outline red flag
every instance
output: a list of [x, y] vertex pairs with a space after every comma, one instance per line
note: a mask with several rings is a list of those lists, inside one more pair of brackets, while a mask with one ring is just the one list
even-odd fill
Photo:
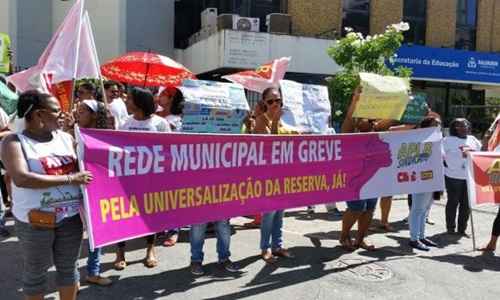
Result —
[[241, 84], [247, 89], [261, 93], [267, 88], [272, 86], [276, 86], [280, 83], [278, 82], [283, 79], [288, 67], [291, 57], [284, 57], [283, 58], [277, 59], [272, 62], [265, 64], [254, 70], [245, 71], [221, 77], [230, 81]]

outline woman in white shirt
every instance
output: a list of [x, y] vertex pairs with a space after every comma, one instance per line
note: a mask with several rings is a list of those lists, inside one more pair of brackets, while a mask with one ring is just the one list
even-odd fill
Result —
[[182, 130], [182, 116], [184, 99], [182, 93], [176, 88], [171, 87], [167, 87], [159, 94], [158, 101], [159, 106], [156, 114], [164, 118], [169, 124], [172, 131], [179, 132]]
[[34, 91], [29, 91], [20, 95], [17, 110], [18, 117], [25, 121], [25, 130], [17, 134], [12, 134], [5, 138], [2, 147], [2, 160], [12, 179], [13, 214], [15, 218], [16, 233], [19, 238], [24, 268], [22, 276], [24, 294], [29, 299], [42, 299], [47, 287], [47, 272], [51, 265], [55, 265], [57, 274], [56, 279], [61, 299], [75, 299], [79, 280], [77, 266], [83, 234], [83, 227], [79, 213], [82, 197], [80, 185], [89, 183], [93, 176], [88, 172], [78, 172], [78, 165], [72, 137], [58, 128], [58, 120], [62, 114], [58, 100], [54, 96]]
[[[132, 113], [120, 128], [121, 130], [138, 131], [163, 132], [171, 132], [170, 127], [166, 120], [154, 114], [155, 108], [154, 98], [151, 92], [147, 90], [139, 88], [132, 88], [128, 94], [127, 101], [126, 103], [128, 111]], [[149, 268], [157, 267], [158, 261], [156, 257], [154, 247], [156, 237], [154, 234], [147, 237], [147, 248], [146, 257], [144, 261], [144, 265]], [[122, 270], [126, 267], [125, 252], [125, 242], [119, 242], [116, 254], [116, 259], [114, 265], [115, 269]]]
[[[467, 223], [469, 218], [470, 210], [468, 200], [466, 177], [466, 153], [469, 151], [477, 151], [481, 149], [481, 142], [470, 134], [470, 123], [465, 119], [460, 118], [453, 120], [450, 124], [450, 136], [443, 138], [443, 150], [445, 169], [445, 181], [448, 198], [446, 206], [446, 224], [448, 233], [453, 234], [456, 229], [459, 235], [466, 236]], [[457, 207], [458, 209], [458, 223], [456, 219]]]

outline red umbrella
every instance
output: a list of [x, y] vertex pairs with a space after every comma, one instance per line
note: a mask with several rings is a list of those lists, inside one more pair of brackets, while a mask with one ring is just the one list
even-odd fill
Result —
[[145, 52], [131, 52], [114, 59], [101, 66], [101, 71], [104, 76], [110, 79], [138, 86], [179, 86], [184, 79], [196, 79], [193, 73], [182, 65], [167, 57], [155, 53]]

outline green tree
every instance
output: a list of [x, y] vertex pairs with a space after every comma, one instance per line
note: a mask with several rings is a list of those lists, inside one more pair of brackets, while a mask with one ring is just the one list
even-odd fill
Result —
[[364, 36], [360, 33], [354, 32], [350, 29], [346, 28], [348, 32], [344, 38], [338, 40], [337, 43], [328, 49], [328, 54], [343, 69], [333, 77], [328, 78], [329, 92], [332, 105], [332, 115], [335, 122], [342, 122], [355, 88], [359, 83], [359, 72], [368, 72], [383, 75], [387, 75], [403, 77], [410, 77], [412, 72], [409, 68], [400, 67], [393, 70], [388, 67], [386, 63], [394, 60], [396, 51], [399, 49], [404, 39], [403, 32], [409, 30], [409, 24], [403, 23], [389, 25], [384, 33], [372, 36]]

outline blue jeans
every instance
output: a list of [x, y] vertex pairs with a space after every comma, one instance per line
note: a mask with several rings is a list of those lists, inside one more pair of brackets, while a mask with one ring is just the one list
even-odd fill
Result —
[[[230, 247], [231, 229], [230, 225], [229, 220], [215, 222], [215, 226], [217, 241], [217, 247], [218, 259], [220, 263], [228, 260], [230, 256]], [[197, 224], [191, 225], [190, 234], [191, 256], [191, 262], [195, 262], [202, 263], [204, 256], [203, 249], [205, 238], [206, 233], [207, 223]]]
[[432, 205], [433, 201], [433, 195], [432, 191], [427, 193], [420, 193], [412, 195], [412, 205], [410, 211], [409, 219], [410, 235], [411, 240], [414, 241], [425, 238], [425, 231], [426, 219]]
[[100, 264], [101, 248], [95, 248], [94, 251], [91, 251], [90, 246], [89, 244], [88, 256], [87, 261], [87, 273], [89, 277], [98, 276], [100, 273]]
[[261, 250], [267, 250], [270, 248], [273, 250], [281, 249], [283, 244], [282, 235], [283, 220], [284, 214], [284, 210], [277, 210], [279, 211], [274, 211], [263, 214], [261, 222], [261, 226], [260, 230], [261, 232], [261, 237], [260, 246]]

